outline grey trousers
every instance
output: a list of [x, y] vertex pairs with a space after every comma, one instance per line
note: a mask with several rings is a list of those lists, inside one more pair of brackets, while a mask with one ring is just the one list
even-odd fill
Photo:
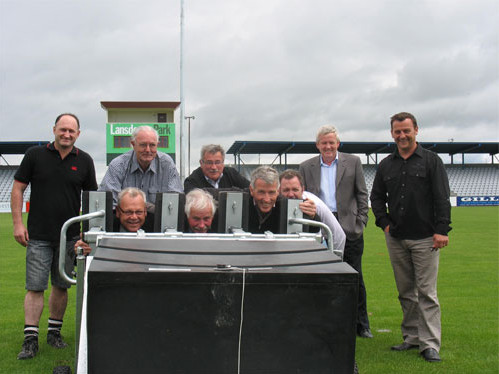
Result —
[[419, 240], [401, 240], [392, 237], [389, 233], [384, 233], [399, 295], [399, 299], [403, 313], [403, 318], [401, 329], [404, 341], [413, 345], [418, 345], [421, 352], [429, 348], [439, 351], [441, 343], [441, 316], [440, 307], [437, 295], [437, 283], [439, 260], [439, 251], [431, 251], [433, 241], [432, 237]]

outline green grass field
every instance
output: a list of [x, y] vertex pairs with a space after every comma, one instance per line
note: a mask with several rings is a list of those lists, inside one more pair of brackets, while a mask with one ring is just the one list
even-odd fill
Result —
[[[499, 373], [499, 308], [498, 304], [499, 292], [499, 207], [461, 207], [452, 209], [453, 229], [450, 234], [450, 245], [441, 252], [438, 289], [442, 312], [442, 343], [441, 356], [444, 361], [440, 363], [426, 363], [415, 350], [404, 352], [391, 352], [389, 347], [402, 341], [400, 331], [401, 313], [392, 272], [382, 233], [374, 224], [372, 214], [365, 235], [365, 249], [363, 266], [368, 298], [368, 308], [374, 339], [357, 339], [356, 357], [361, 374], [414, 373], [443, 373], [448, 374]], [[74, 302], [74, 287], [70, 293], [70, 299], [62, 333], [71, 346], [63, 350], [55, 350], [45, 343], [48, 313], [44, 310], [40, 325], [40, 351], [34, 359], [26, 361], [18, 361], [16, 357], [22, 345], [24, 284], [25, 268], [25, 250], [13, 240], [10, 214], [0, 214], [0, 373], [51, 373], [55, 366], [74, 364], [75, 309]]]

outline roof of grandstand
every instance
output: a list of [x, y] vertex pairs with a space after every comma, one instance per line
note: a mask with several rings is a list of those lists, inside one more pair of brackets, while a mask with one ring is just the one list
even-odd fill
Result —
[[[246, 154], [275, 154], [279, 155], [290, 154], [314, 154], [318, 153], [315, 142], [311, 141], [235, 141], [226, 153], [235, 155]], [[459, 154], [484, 153], [492, 156], [499, 153], [499, 142], [419, 142], [424, 148], [429, 149], [436, 153], [445, 153], [451, 155]], [[392, 153], [395, 149], [395, 143], [391, 142], [341, 142], [339, 150], [345, 153], [362, 154], [370, 155], [373, 154], [385, 154]]]
[[49, 141], [5, 141], [0, 143], [0, 155], [7, 154], [23, 154], [30, 148], [34, 146], [49, 144]]

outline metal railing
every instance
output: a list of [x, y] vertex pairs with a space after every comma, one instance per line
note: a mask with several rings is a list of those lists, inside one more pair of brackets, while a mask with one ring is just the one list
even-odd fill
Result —
[[60, 239], [59, 258], [59, 272], [62, 278], [66, 281], [73, 285], [78, 282], [75, 280], [66, 273], [65, 268], [66, 257], [65, 255], [66, 251], [67, 237], [67, 231], [70, 226], [75, 223], [80, 222], [94, 218], [99, 217], [105, 216], [106, 213], [105, 210], [98, 211], [75, 217], [70, 219], [65, 222], [61, 229]]

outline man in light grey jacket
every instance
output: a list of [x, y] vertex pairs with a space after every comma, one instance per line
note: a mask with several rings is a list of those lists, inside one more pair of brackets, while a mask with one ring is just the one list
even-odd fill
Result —
[[325, 125], [319, 128], [316, 139], [316, 146], [321, 154], [300, 164], [299, 172], [303, 177], [306, 190], [318, 196], [329, 208], [337, 218], [346, 235], [346, 241], [344, 255], [345, 261], [359, 273], [359, 290], [357, 332], [358, 336], [371, 339], [373, 336], [370, 330], [366, 304], [366, 291], [363, 279], [361, 261], [364, 248], [363, 232], [368, 220], [368, 193], [364, 177], [361, 161], [357, 156], [339, 152], [340, 141], [337, 129], [330, 125]]

